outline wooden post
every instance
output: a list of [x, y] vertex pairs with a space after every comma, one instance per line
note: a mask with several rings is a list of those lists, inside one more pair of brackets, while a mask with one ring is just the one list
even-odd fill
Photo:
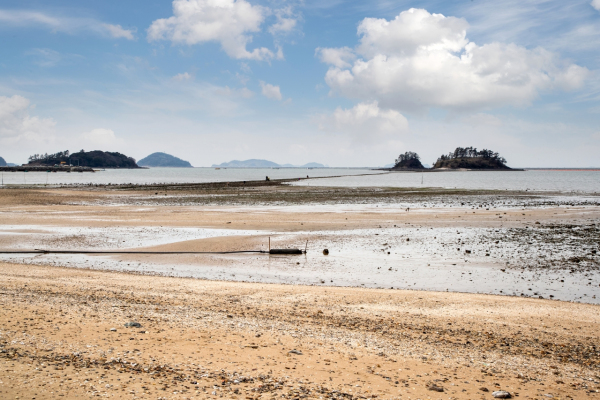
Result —
[[269, 253], [271, 249], [270, 240], [270, 236], [269, 238]]

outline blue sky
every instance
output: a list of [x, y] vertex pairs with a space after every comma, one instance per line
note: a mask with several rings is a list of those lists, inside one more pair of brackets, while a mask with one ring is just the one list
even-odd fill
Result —
[[526, 0], [410, 1], [262, 1], [204, 0], [54, 1], [4, 0], [0, 8], [0, 155], [8, 161], [22, 163], [33, 153], [100, 149], [125, 153], [138, 159], [160, 150], [188, 160], [197, 167], [237, 159], [262, 158], [281, 163], [301, 164], [313, 161], [335, 166], [377, 166], [391, 163], [399, 153], [415, 150], [426, 164], [459, 145], [492, 148], [507, 158], [510, 166], [600, 167], [600, 0], [569, 1]]

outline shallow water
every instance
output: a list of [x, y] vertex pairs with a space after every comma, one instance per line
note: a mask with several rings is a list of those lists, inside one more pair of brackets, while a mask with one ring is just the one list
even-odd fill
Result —
[[433, 187], [467, 189], [551, 191], [555, 192], [600, 193], [600, 171], [542, 171], [538, 170], [518, 171], [448, 171], [419, 173], [411, 172], [397, 172], [391, 173], [367, 169], [345, 169], [341, 168], [307, 169], [293, 168], [285, 169], [223, 169], [217, 170], [213, 168], [153, 168], [133, 170], [110, 170], [88, 173], [2, 172], [2, 178], [5, 185], [110, 184], [193, 183], [264, 180], [267, 175], [272, 179], [290, 179], [312, 177], [344, 176], [342, 177], [304, 180], [293, 184], [307, 186], [360, 187], [403, 187], [420, 188]]
[[[308, 254], [300, 256], [271, 256], [267, 254], [223, 255], [216, 256], [150, 255], [131, 256], [107, 255], [0, 255], [0, 260], [24, 263], [67, 266], [217, 280], [333, 286], [343, 286], [479, 293], [537, 297], [600, 304], [600, 273], [597, 268], [581, 268], [574, 272], [565, 264], [556, 269], [551, 260], [563, 260], [575, 254], [572, 246], [553, 245], [527, 237], [520, 238], [507, 228], [452, 228], [388, 227], [373, 229], [284, 233], [271, 231], [152, 227], [130, 227], [86, 229], [79, 228], [32, 226], [4, 226], [0, 234], [20, 237], [15, 248], [92, 249], [129, 249], [220, 236], [272, 236], [274, 242], [289, 247], [303, 247], [308, 239]], [[500, 247], [494, 244], [498, 238], [506, 238]], [[323, 247], [330, 250], [328, 257], [322, 254]], [[106, 235], [110, 232], [111, 239], [107, 242]]]
[[213, 168], [151, 168], [149, 169], [110, 169], [94, 172], [73, 173], [59, 172], [55, 173], [39, 172], [2, 172], [3, 182], [7, 185], [32, 185], [83, 184], [130, 184], [175, 183], [195, 183], [264, 180], [267, 176], [271, 179], [290, 179], [312, 177], [366, 174], [378, 174], [383, 172], [365, 169], [326, 168], [322, 169], [284, 168], [280, 169], [262, 168], [217, 169]]
[[448, 171], [417, 173], [413, 172], [397, 172], [372, 176], [354, 176], [302, 181], [293, 184], [303, 186], [358, 187], [398, 187], [421, 188], [434, 187], [445, 188], [498, 190], [572, 192], [589, 193], [600, 193], [600, 171], [552, 171], [528, 170], [526, 171]]

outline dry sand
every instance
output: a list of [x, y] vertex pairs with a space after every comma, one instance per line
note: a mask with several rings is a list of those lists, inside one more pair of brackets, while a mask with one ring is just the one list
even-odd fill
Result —
[[[599, 354], [598, 349], [600, 310], [597, 306], [563, 302], [478, 295], [215, 282], [47, 267], [4, 264], [0, 264], [0, 299], [2, 310], [0, 317], [0, 398], [77, 398], [99, 396], [122, 398], [380, 398], [489, 399], [494, 391], [503, 389], [520, 398], [600, 398]], [[140, 322], [140, 328], [125, 328], [126, 322]]]

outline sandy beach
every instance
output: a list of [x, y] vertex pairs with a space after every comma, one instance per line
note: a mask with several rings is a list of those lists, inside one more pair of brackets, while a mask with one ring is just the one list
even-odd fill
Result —
[[[5, 250], [41, 248], [170, 251], [222, 251], [266, 249], [269, 237], [279, 247], [308, 247], [307, 256], [285, 257], [237, 255], [95, 256], [69, 257], [5, 255], [0, 264], [1, 337], [0, 398], [79, 398], [96, 396], [122, 398], [270, 398], [487, 399], [500, 389], [520, 398], [596, 398], [600, 389], [598, 338], [600, 311], [595, 302], [600, 286], [598, 275], [598, 224], [600, 212], [597, 198], [528, 193], [514, 193], [274, 187], [250, 188], [184, 188], [161, 191], [155, 188], [109, 189], [13, 189], [0, 191], [0, 248]], [[322, 254], [323, 247], [331, 250], [330, 257]]]

